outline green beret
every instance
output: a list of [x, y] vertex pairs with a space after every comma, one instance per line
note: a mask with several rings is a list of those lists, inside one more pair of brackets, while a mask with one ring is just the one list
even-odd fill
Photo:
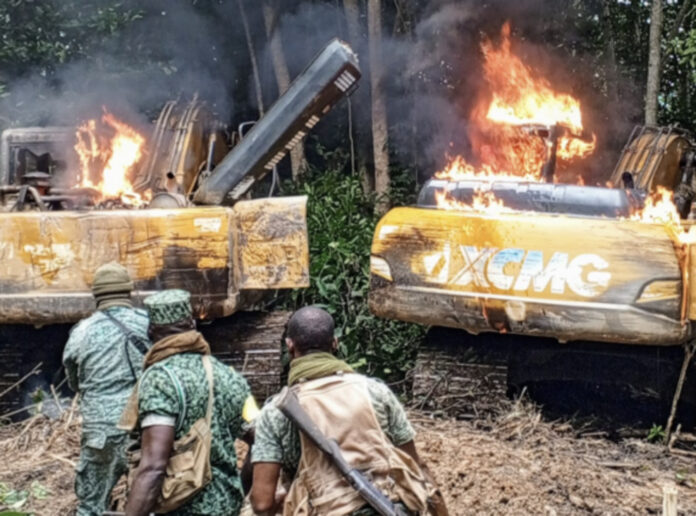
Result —
[[144, 300], [144, 304], [149, 316], [150, 324], [157, 325], [166, 325], [175, 323], [192, 318], [192, 309], [190, 301], [190, 293], [184, 290], [176, 289], [171, 289], [159, 292], [149, 296]]
[[95, 273], [92, 287], [93, 295], [98, 298], [117, 293], [130, 293], [133, 288], [133, 283], [126, 268], [116, 262], [111, 262], [99, 267]]

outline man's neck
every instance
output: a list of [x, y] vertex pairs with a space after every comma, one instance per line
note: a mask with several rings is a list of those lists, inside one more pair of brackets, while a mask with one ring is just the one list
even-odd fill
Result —
[[302, 358], [315, 354], [323, 353], [328, 354], [335, 356], [334, 352], [330, 350], [314, 349], [310, 349], [303, 352], [297, 352], [296, 350], [292, 357], [294, 359]]

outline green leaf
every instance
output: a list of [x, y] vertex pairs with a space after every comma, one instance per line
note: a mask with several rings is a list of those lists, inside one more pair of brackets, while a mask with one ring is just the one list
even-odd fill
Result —
[[348, 364], [354, 369], [359, 369], [363, 367], [367, 362], [367, 361], [363, 356], [356, 361], [352, 363]]
[[37, 481], [33, 481], [30, 487], [32, 497], [41, 500], [46, 498], [52, 493], [49, 489]]
[[29, 491], [21, 491], [11, 490], [4, 495], [0, 501], [10, 509], [19, 509], [28, 501], [29, 495]]

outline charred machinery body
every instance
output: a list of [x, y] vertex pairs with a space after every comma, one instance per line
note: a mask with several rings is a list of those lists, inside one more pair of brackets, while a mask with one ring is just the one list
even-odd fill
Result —
[[[465, 330], [467, 334], [433, 330], [432, 346], [421, 350], [415, 393], [457, 391], [442, 374], [462, 378], [469, 358], [452, 359], [452, 352], [470, 356], [485, 341], [486, 352], [503, 342], [505, 358], [497, 358], [496, 366], [511, 367], [508, 387], [515, 390], [545, 382], [573, 379], [596, 388], [619, 389], [625, 380], [616, 368], [636, 368], [635, 361], [645, 364], [644, 381], [654, 376], [660, 385], [642, 385], [658, 399], [659, 410], [664, 412], [674, 388], [681, 361], [665, 363], [669, 348], [689, 343], [694, 337], [692, 320], [696, 320], [696, 294], [691, 222], [686, 220], [672, 224], [651, 224], [634, 218], [649, 194], [662, 187], [676, 193], [674, 202], [684, 218], [690, 211], [694, 196], [694, 144], [687, 133], [673, 128], [639, 128], [632, 135], [610, 180], [617, 188], [506, 181], [487, 182], [431, 180], [422, 188], [418, 207], [392, 209], [377, 225], [372, 246], [370, 308], [378, 316]], [[484, 188], [502, 202], [506, 209], [499, 212], [436, 208], [436, 194], [445, 190], [450, 198], [470, 204], [474, 193]], [[446, 347], [445, 368], [434, 365], [433, 354], [441, 355]], [[696, 381], [687, 385], [686, 398], [696, 400]], [[471, 337], [488, 332], [500, 334], [498, 339]], [[624, 356], [632, 365], [621, 366], [614, 358]], [[602, 352], [613, 357], [600, 368]]]
[[[75, 128], [27, 128], [6, 130], [2, 136], [0, 236], [0, 359], [0, 393], [42, 361], [41, 383], [50, 382], [58, 365], [69, 326], [95, 309], [90, 288], [95, 268], [114, 259], [127, 267], [134, 282], [136, 302], [155, 290], [180, 287], [191, 292], [196, 316], [211, 323], [202, 327], [217, 352], [244, 369], [260, 399], [277, 390], [280, 379], [280, 335], [285, 321], [277, 313], [254, 319], [247, 315], [237, 316], [237, 327], [227, 317], [252, 308], [268, 291], [309, 286], [306, 220], [306, 197], [252, 199], [248, 192], [301, 140], [337, 102], [352, 91], [361, 75], [356, 56], [348, 46], [336, 39], [324, 49], [243, 139], [228, 131], [197, 98], [186, 104], [167, 102], [148, 137], [146, 152], [131, 174], [136, 196], [152, 199], [128, 210], [122, 198], [106, 198], [96, 187], [75, 187]], [[5, 395], [0, 401], [0, 407], [19, 402], [18, 396]]]

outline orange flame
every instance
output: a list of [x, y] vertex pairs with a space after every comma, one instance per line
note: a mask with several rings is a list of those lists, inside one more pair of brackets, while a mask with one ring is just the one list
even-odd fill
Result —
[[[472, 112], [472, 140], [474, 155], [479, 165], [475, 167], [460, 155], [451, 160], [445, 169], [435, 174], [435, 178], [453, 181], [476, 180], [482, 184], [469, 204], [453, 197], [445, 190], [435, 193], [436, 205], [441, 209], [484, 213], [491, 215], [514, 212], [489, 190], [490, 182], [498, 180], [513, 181], [540, 181], [542, 167], [547, 158], [546, 144], [542, 138], [529, 134], [527, 128], [531, 126], [549, 127], [560, 124], [567, 131], [558, 138], [556, 156], [559, 167], [575, 159], [586, 157], [595, 150], [596, 138], [593, 133], [590, 142], [579, 137], [583, 131], [582, 116], [579, 101], [569, 95], [554, 92], [547, 79], [535, 77], [530, 68], [511, 52], [510, 26], [507, 22], [501, 30], [501, 43], [497, 49], [489, 40], [481, 44], [484, 57], [484, 75], [489, 88]], [[678, 244], [696, 244], [696, 225], [691, 232], [683, 223], [674, 202], [673, 193], [661, 186], [646, 199], [643, 208], [631, 215], [630, 220], [648, 224], [663, 224]], [[578, 177], [578, 184], [584, 184], [582, 177]], [[607, 181], [606, 188], [614, 187]]]
[[642, 208], [631, 216], [631, 220], [652, 224], [661, 224], [665, 226], [675, 241], [681, 244], [692, 244], [696, 243], [696, 232], [690, 231], [690, 227], [684, 225], [680, 215], [675, 205], [673, 193], [662, 186], [658, 186], [656, 191], [649, 195]]
[[487, 82], [492, 88], [492, 98], [486, 111], [486, 118], [497, 123], [512, 125], [528, 124], [539, 125], [548, 125], [561, 124], [576, 132], [583, 131], [582, 116], [579, 101], [571, 96], [554, 92], [546, 79], [533, 76], [532, 70], [511, 52], [511, 27], [509, 21], [503, 25], [501, 32], [502, 42], [497, 50], [490, 41], [484, 41], [482, 48], [485, 59], [484, 72]]
[[481, 46], [484, 57], [484, 76], [488, 87], [472, 111], [472, 129], [471, 136], [474, 156], [479, 165], [475, 167], [460, 156], [454, 158], [444, 170], [435, 174], [437, 178], [455, 180], [478, 179], [496, 179], [530, 181], [541, 181], [541, 168], [547, 159], [547, 145], [542, 137], [529, 133], [533, 128], [549, 130], [553, 125], [560, 125], [564, 129], [558, 138], [556, 155], [559, 168], [572, 160], [585, 157], [595, 151], [596, 139], [593, 134], [589, 142], [580, 137], [583, 130], [580, 102], [571, 96], [553, 91], [549, 82], [542, 77], [536, 77], [530, 68], [511, 52], [511, 25], [507, 22], [502, 28], [500, 45], [496, 48], [491, 41], [484, 41]]
[[112, 114], [105, 110], [100, 123], [93, 119], [87, 121], [77, 129], [75, 150], [80, 161], [80, 172], [78, 178], [78, 186], [98, 190], [102, 200], [119, 199], [124, 205], [140, 207], [149, 200], [149, 191], [142, 195], [134, 190], [130, 177], [135, 167], [143, 157], [145, 138], [133, 128], [115, 118]]
[[647, 198], [643, 207], [640, 211], [632, 215], [631, 219], [634, 220], [649, 223], [658, 223], [681, 228], [681, 218], [674, 203], [673, 193], [662, 186], [658, 186], [657, 191], [652, 194]]
[[478, 190], [474, 195], [471, 204], [464, 203], [454, 198], [445, 191], [435, 192], [436, 205], [441, 209], [452, 211], [460, 211], [483, 212], [489, 215], [496, 215], [504, 213], [510, 213], [515, 211], [505, 206], [501, 199], [497, 198], [493, 192], [486, 190]]
[[439, 179], [446, 179], [454, 181], [477, 180], [490, 181], [503, 179], [507, 180], [522, 181], [537, 181], [538, 177], [534, 174], [519, 175], [497, 170], [492, 166], [488, 164], [483, 164], [478, 168], [467, 162], [462, 156], [458, 156], [451, 160], [447, 167], [443, 170], [436, 173], [435, 177]]

